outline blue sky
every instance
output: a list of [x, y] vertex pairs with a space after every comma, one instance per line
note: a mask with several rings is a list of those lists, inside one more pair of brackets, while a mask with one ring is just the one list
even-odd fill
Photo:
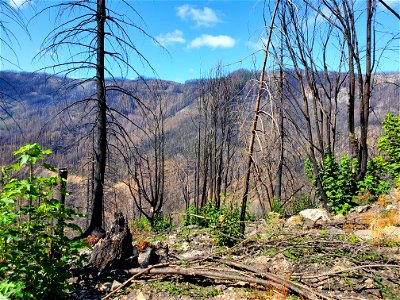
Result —
[[[157, 73], [156, 75], [143, 61], [133, 59], [132, 61], [139, 74], [146, 77], [154, 77], [181, 82], [186, 80], [208, 75], [211, 69], [219, 63], [224, 66], [227, 72], [242, 68], [253, 69], [261, 67], [261, 53], [256, 54], [262, 45], [262, 40], [266, 35], [263, 24], [263, 1], [256, 0], [240, 1], [180, 1], [144, 0], [139, 1], [127, 0], [135, 8], [142, 18], [130, 13], [131, 19], [159, 42], [160, 46], [139, 32], [132, 30], [132, 38], [137, 48], [145, 57]], [[16, 38], [10, 41], [18, 59], [16, 59], [4, 44], [1, 48], [1, 56], [8, 58], [14, 65], [5, 60], [1, 62], [1, 70], [14, 70], [35, 71], [53, 63], [54, 53], [50, 53], [39, 59], [32, 60], [38, 52], [44, 38], [54, 26], [56, 13], [46, 12], [35, 18], [29, 24], [29, 35], [13, 23], [8, 26]], [[398, 19], [380, 7], [378, 14], [381, 31], [378, 35], [378, 46], [385, 44], [386, 32], [400, 32], [400, 24]], [[381, 60], [380, 71], [400, 71], [399, 40], [391, 44], [398, 50], [385, 52], [384, 59]], [[55, 0], [44, 1], [35, 0], [29, 4], [18, 7], [27, 21], [46, 5], [59, 3]], [[125, 9], [120, 0], [108, 0], [111, 9], [124, 13]], [[396, 11], [400, 11], [400, 0], [386, 0]], [[61, 60], [68, 54], [65, 48], [57, 54]], [[10, 0], [15, 7], [23, 0]], [[357, 0], [359, 6], [364, 7], [364, 0]], [[127, 78], [135, 78], [137, 74], [129, 73]]]

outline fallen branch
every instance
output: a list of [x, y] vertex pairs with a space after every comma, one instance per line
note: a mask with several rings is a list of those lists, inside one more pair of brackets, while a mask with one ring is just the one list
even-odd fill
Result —
[[191, 277], [203, 277], [212, 279], [238, 281], [262, 285], [265, 286], [271, 286], [278, 289], [288, 289], [301, 296], [305, 299], [311, 299], [309, 300], [320, 299], [330, 300], [335, 299], [316, 292], [309, 288], [289, 281], [276, 276], [275, 278], [272, 277], [268, 280], [252, 277], [241, 276], [234, 274], [227, 274], [225, 269], [224, 274], [220, 271], [209, 271], [190, 268], [167, 267], [165, 268], [153, 268], [145, 271], [135, 268], [128, 271], [130, 274], [134, 274], [135, 278], [145, 273], [147, 274], [168, 275], [177, 275]]
[[133, 276], [127, 280], [120, 286], [114, 290], [112, 291], [103, 298], [101, 299], [104, 300], [110, 298], [111, 294], [112, 295], [126, 286], [131, 282], [137, 278], [141, 275], [147, 273], [151, 270], [155, 268], [159, 268], [168, 266], [170, 264], [166, 263], [162, 263], [164, 264], [159, 264], [151, 266], [145, 269], [137, 269], [141, 271], [138, 272]]
[[226, 265], [252, 272], [254, 274], [259, 277], [262, 277], [288, 288], [299, 295], [306, 297], [310, 299], [314, 299], [308, 296], [308, 294], [312, 295], [313, 294], [321, 299], [333, 299], [326, 296], [318, 293], [309, 287], [296, 282], [291, 281], [284, 278], [268, 272], [262, 272], [252, 267], [236, 262], [220, 259], [216, 261], [218, 261]]
[[327, 277], [335, 275], [346, 272], [349, 272], [361, 269], [370, 268], [399, 268], [400, 270], [400, 265], [380, 264], [370, 264], [372, 265], [367, 265], [357, 266], [340, 270], [334, 272], [330, 272], [314, 275], [308, 275], [294, 274], [290, 277], [300, 279], [312, 279], [322, 277]]

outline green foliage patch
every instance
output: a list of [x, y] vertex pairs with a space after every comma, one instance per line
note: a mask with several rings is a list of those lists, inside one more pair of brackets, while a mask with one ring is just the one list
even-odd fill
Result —
[[155, 216], [154, 220], [153, 229], [158, 233], [171, 229], [173, 226], [173, 225], [170, 218], [161, 214], [159, 214]]
[[69, 286], [65, 281], [69, 277], [68, 266], [73, 261], [79, 263], [80, 256], [78, 250], [83, 247], [83, 242], [70, 240], [63, 233], [67, 229], [73, 232], [80, 232], [80, 228], [72, 223], [73, 217], [77, 214], [74, 210], [64, 207], [59, 200], [55, 199], [54, 192], [58, 189], [62, 179], [56, 176], [39, 177], [35, 175], [39, 169], [44, 168], [51, 171], [56, 169], [44, 163], [37, 165], [52, 151], [43, 149], [37, 144], [29, 144], [14, 152], [17, 157], [15, 164], [2, 167], [0, 183], [0, 297], [15, 299], [57, 299], [66, 298]]
[[[331, 209], [337, 214], [347, 212], [353, 207], [359, 204], [365, 204], [360, 202], [361, 195], [369, 195], [368, 200], [376, 200], [378, 196], [389, 192], [393, 184], [400, 184], [400, 115], [395, 115], [391, 113], [385, 116], [383, 123], [383, 135], [378, 142], [378, 149], [383, 152], [384, 156], [378, 156], [368, 160], [367, 171], [364, 177], [360, 181], [357, 178], [359, 163], [356, 159], [351, 159], [344, 155], [338, 163], [333, 155], [328, 155], [318, 167], [318, 171], [324, 191], [327, 196]], [[314, 186], [316, 186], [316, 178], [313, 172], [311, 162], [308, 158], [305, 163], [305, 173]]]
[[152, 230], [151, 224], [145, 216], [140, 216], [140, 217], [133, 220], [130, 225], [130, 228], [132, 232], [151, 232]]
[[[185, 213], [185, 218], [183, 222], [184, 226], [197, 224], [203, 227], [208, 227], [212, 228], [212, 232], [216, 239], [216, 244], [220, 246], [226, 246], [231, 247], [238, 243], [242, 238], [240, 231], [240, 206], [234, 203], [227, 205], [222, 203], [219, 209], [213, 201], [208, 201], [199, 211], [198, 215], [195, 214], [195, 206], [191, 204]], [[254, 219], [255, 218], [248, 213], [246, 215], [246, 222]]]
[[392, 113], [388, 113], [385, 118], [382, 125], [384, 131], [382, 137], [378, 141], [378, 150], [385, 152], [386, 159], [390, 172], [394, 177], [398, 178], [400, 175], [400, 115], [395, 115]]
[[[339, 164], [331, 154], [325, 157], [323, 162], [319, 167], [322, 185], [329, 202], [331, 209], [337, 214], [348, 212], [352, 207], [356, 206], [356, 202], [352, 199], [356, 195], [357, 189], [356, 172], [357, 160], [350, 160], [347, 156], [343, 156]], [[316, 180], [311, 170], [311, 163], [308, 159], [305, 164], [305, 172], [311, 181], [315, 184]]]
[[154, 218], [153, 223], [153, 227], [150, 221], [144, 216], [140, 216], [140, 217], [132, 221], [131, 225], [130, 227], [133, 232], [154, 232], [159, 233], [171, 228], [173, 227], [172, 223], [170, 219], [161, 215], [156, 215]]

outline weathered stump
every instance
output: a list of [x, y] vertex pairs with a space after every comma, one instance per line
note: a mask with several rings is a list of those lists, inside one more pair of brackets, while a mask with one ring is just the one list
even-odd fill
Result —
[[128, 225], [122, 213], [116, 213], [114, 223], [110, 231], [107, 232], [105, 238], [101, 239], [94, 247], [88, 263], [88, 267], [92, 268], [100, 273], [106, 272], [110, 270], [131, 267], [126, 265], [126, 263], [133, 254], [132, 235], [128, 227]]

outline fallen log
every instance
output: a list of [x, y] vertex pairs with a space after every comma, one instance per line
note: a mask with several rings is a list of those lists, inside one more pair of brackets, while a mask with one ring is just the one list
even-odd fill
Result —
[[[319, 299], [330, 300], [336, 299], [317, 292], [309, 288], [287, 280], [280, 278], [281, 277], [266, 279], [262, 279], [251, 276], [243, 276], [235, 274], [229, 274], [224, 270], [220, 272], [189, 268], [173, 267], [160, 267], [154, 266], [144, 270], [139, 268], [128, 269], [128, 273], [134, 276], [127, 280], [131, 281], [133, 277], [136, 279], [141, 275], [147, 274], [156, 275], [178, 275], [186, 277], [202, 277], [217, 280], [237, 281], [262, 285], [266, 287], [271, 286], [277, 289], [287, 289], [297, 294], [305, 299], [315, 300]], [[106, 298], [102, 299], [106, 299], [109, 297], [107, 294]]]
[[[228, 260], [219, 259], [215, 259], [215, 261], [222, 263], [226, 265], [248, 271], [259, 277], [261, 277], [277, 284], [281, 284], [282, 286], [287, 287], [294, 292], [304, 297], [308, 297], [304, 294], [306, 290], [310, 295], [314, 294], [318, 297], [315, 299], [332, 299], [332, 298], [316, 292], [309, 287], [299, 283], [288, 280], [284, 278], [268, 272], [262, 272], [256, 269], [237, 262], [233, 262]], [[308, 299], [314, 299], [313, 297]]]

